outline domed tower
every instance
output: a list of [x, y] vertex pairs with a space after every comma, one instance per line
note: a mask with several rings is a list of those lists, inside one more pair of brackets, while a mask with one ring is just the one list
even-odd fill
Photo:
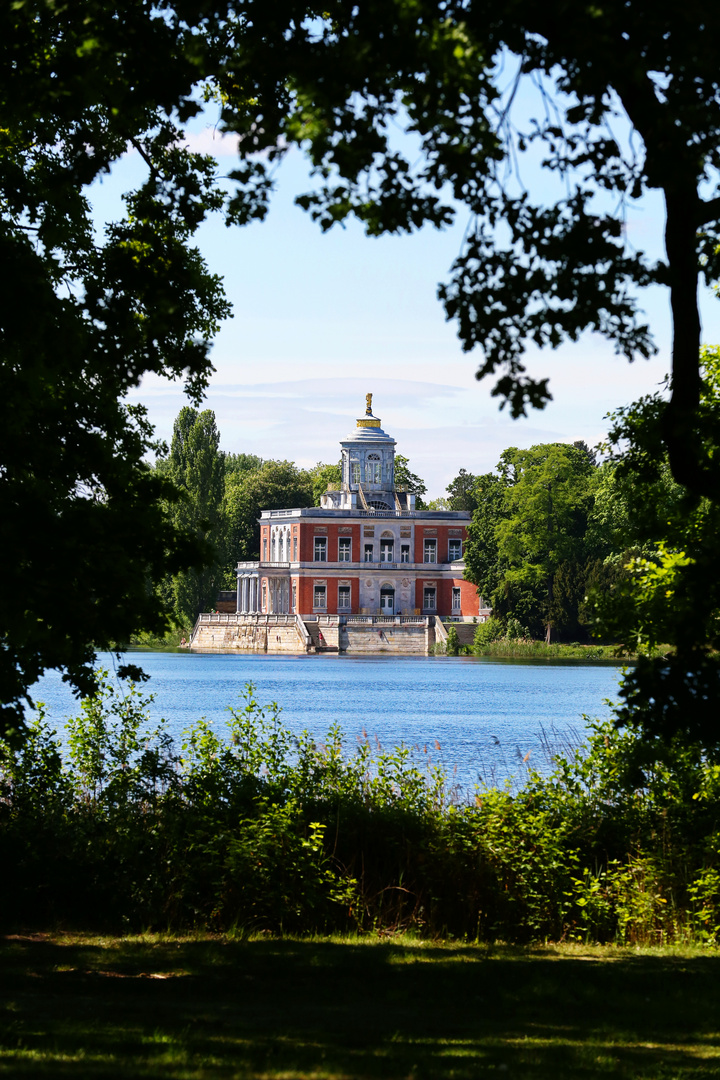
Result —
[[341, 441], [342, 456], [341, 460], [342, 476], [340, 492], [328, 492], [322, 497], [321, 506], [327, 509], [357, 509], [371, 511], [393, 511], [414, 509], [414, 496], [396, 492], [394, 478], [394, 464], [396, 441], [382, 430], [380, 419], [372, 413], [372, 394], [366, 394], [366, 414], [356, 420], [356, 429]]

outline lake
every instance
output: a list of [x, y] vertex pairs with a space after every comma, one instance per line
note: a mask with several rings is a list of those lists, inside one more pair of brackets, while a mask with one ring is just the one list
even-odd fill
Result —
[[[525, 662], [476, 657], [453, 657], [226, 654], [135, 652], [126, 655], [129, 662], [138, 663], [151, 677], [142, 690], [155, 695], [151, 718], [166, 718], [172, 735], [179, 741], [183, 730], [202, 715], [222, 731], [228, 706], [239, 704], [244, 686], [253, 682], [259, 703], [278, 703], [284, 723], [296, 733], [306, 729], [320, 740], [332, 724], [340, 723], [349, 751], [365, 733], [388, 749], [401, 743], [418, 748], [418, 760], [426, 760], [425, 746], [434, 763], [440, 761], [466, 791], [480, 780], [502, 781], [508, 776], [520, 777], [529, 764], [544, 772], [548, 766], [548, 743], [557, 748], [582, 741], [584, 715], [605, 718], [611, 714], [605, 699], [617, 700], [621, 666], [575, 662]], [[33, 690], [34, 701], [45, 702], [52, 724], [59, 727], [79, 706], [57, 672], [48, 672]], [[112, 672], [116, 662], [111, 654], [99, 654], [99, 665]]]

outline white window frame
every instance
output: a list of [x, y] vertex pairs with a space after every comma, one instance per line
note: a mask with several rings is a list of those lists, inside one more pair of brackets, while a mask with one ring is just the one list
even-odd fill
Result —
[[[424, 586], [423, 591], [423, 610], [426, 611], [433, 612], [437, 610], [437, 588], [433, 586]], [[427, 604], [427, 599], [430, 594], [432, 594], [432, 602]]]
[[380, 562], [390, 563], [394, 562], [394, 539], [390, 538], [380, 538]]
[[423, 561], [427, 564], [437, 562], [437, 538], [425, 538], [423, 546]]
[[452, 612], [461, 611], [462, 610], [461, 588], [453, 586], [452, 589]]
[[400, 563], [410, 563], [410, 543], [406, 544], [401, 544], [400, 551]]
[[[347, 611], [351, 610], [351, 586], [348, 584], [338, 584], [338, 611]], [[341, 591], [344, 599], [345, 593], [347, 598], [347, 604], [341, 602]]]
[[[326, 583], [313, 583], [313, 611], [327, 611], [327, 587]], [[317, 603], [320, 596], [322, 600], [322, 603]]]
[[[458, 538], [450, 538], [448, 542], [448, 561], [453, 562], [462, 559], [462, 540]], [[458, 553], [454, 555], [452, 549], [456, 549]]]
[[352, 538], [343, 536], [338, 538], [338, 561], [352, 562]]
[[370, 563], [374, 562], [374, 544], [364, 543], [364, 563]]
[[314, 538], [314, 562], [327, 562], [327, 536], [315, 536]]
[[366, 460], [366, 483], [380, 484], [382, 480], [382, 460], [379, 454], [369, 454]]
[[353, 484], [359, 484], [361, 479], [361, 465], [359, 460], [351, 459], [350, 464], [350, 482]]

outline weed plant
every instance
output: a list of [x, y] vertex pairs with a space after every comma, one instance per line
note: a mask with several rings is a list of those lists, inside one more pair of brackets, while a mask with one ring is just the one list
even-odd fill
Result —
[[121, 697], [105, 678], [96, 697], [83, 701], [79, 716], [70, 722], [64, 748], [41, 711], [22, 748], [0, 745], [0, 919], [5, 929], [36, 925], [127, 931], [141, 929], [311, 933], [413, 930], [421, 935], [478, 941], [689, 942], [714, 944], [720, 934], [720, 765], [699, 746], [678, 743], [652, 746], [637, 732], [590, 720], [587, 744], [562, 750], [547, 777], [531, 770], [523, 787], [486, 785], [463, 800], [439, 766], [418, 767], [407, 746], [385, 752], [366, 741], [347, 753], [338, 726], [320, 744], [306, 733], [298, 738], [283, 726], [277, 706], [260, 707], [249, 685], [241, 707], [228, 709], [228, 731], [220, 735], [203, 719], [186, 732], [180, 748], [173, 743], [163, 723], [153, 728], [146, 713], [151, 700], [134, 687]]

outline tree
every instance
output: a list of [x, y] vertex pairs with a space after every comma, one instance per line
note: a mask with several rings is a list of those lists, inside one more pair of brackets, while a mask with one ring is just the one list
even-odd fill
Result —
[[[184, 380], [191, 402], [199, 401], [210, 371], [210, 340], [229, 309], [219, 279], [209, 272], [191, 239], [207, 213], [224, 210], [229, 220], [240, 222], [264, 212], [264, 195], [251, 193], [253, 168], [246, 164], [237, 172], [238, 194], [217, 182], [215, 162], [184, 148], [182, 124], [202, 108], [196, 85], [213, 71], [228, 9], [191, 0], [180, 8], [168, 2], [84, 0], [82, 4], [21, 0], [0, 10], [0, 255], [7, 272], [0, 295], [0, 541], [6, 570], [0, 593], [0, 730], [21, 729], [26, 691], [47, 667], [58, 667], [77, 690], [92, 692], [94, 648], [108, 648], [141, 630], [163, 632], [168, 614], [151, 582], [204, 562], [210, 552], [197, 536], [173, 524], [166, 509], [176, 498], [167, 479], [147, 466], [144, 458], [158, 449], [143, 409], [127, 405], [125, 396], [148, 372]], [[145, 165], [145, 176], [137, 189], [126, 194], [124, 213], [97, 231], [87, 191], [129, 148]]]
[[171, 512], [175, 526], [212, 545], [213, 557], [204, 567], [180, 571], [170, 579], [169, 588], [174, 615], [178, 622], [192, 625], [200, 612], [214, 606], [219, 586], [219, 565], [222, 524], [221, 509], [224, 487], [224, 458], [219, 449], [220, 438], [213, 411], [207, 409], [201, 413], [189, 407], [183, 407], [175, 421], [171, 447], [166, 473], [182, 497], [173, 504]]
[[511, 449], [504, 451], [497, 469], [501, 476], [479, 477], [475, 488], [479, 504], [470, 528], [466, 550], [466, 575], [478, 585], [479, 591], [491, 601], [494, 611], [505, 618], [512, 616], [536, 633], [544, 622], [548, 642], [555, 630], [565, 636], [578, 635], [578, 607], [584, 596], [587, 519], [593, 504], [595, 476], [587, 454], [577, 447], [558, 443], [538, 445], [528, 450]]
[[396, 487], [401, 488], [416, 496], [415, 506], [419, 510], [426, 509], [422, 497], [428, 491], [425, 482], [417, 475], [412, 472], [409, 467], [409, 459], [403, 455], [396, 453], [394, 461], [394, 479]]
[[[619, 636], [628, 650], [640, 653], [640, 660], [626, 676], [621, 692], [624, 702], [618, 716], [640, 726], [649, 739], [667, 738], [679, 732], [709, 748], [717, 749], [718, 699], [720, 695], [720, 582], [717, 570], [717, 538], [720, 533], [720, 507], [715, 501], [694, 495], [671, 480], [668, 459], [661, 453], [664, 406], [661, 396], [653, 394], [616, 413], [608, 441], [613, 454], [614, 481], [622, 499], [624, 516], [633, 524], [628, 538], [635, 544], [624, 556], [625, 571], [611, 590], [592, 590], [590, 608], [598, 629]], [[705, 348], [700, 355], [703, 380], [699, 420], [705, 435], [704, 451], [708, 458], [718, 455], [720, 444], [720, 348]]]
[[258, 471], [231, 477], [226, 489], [224, 507], [227, 534], [226, 545], [226, 569], [229, 573], [238, 560], [258, 559], [260, 554], [260, 533], [259, 520], [261, 511], [269, 508], [285, 509], [314, 506], [312, 478], [309, 473], [298, 468], [294, 463], [286, 461], [266, 461]]
[[461, 468], [457, 477], [452, 480], [446, 489], [449, 496], [449, 509], [459, 511], [474, 511], [478, 504], [474, 489], [478, 477]]
[[[673, 319], [672, 384], [661, 432], [674, 478], [695, 493], [720, 499], [720, 463], [704, 454], [698, 409], [700, 396], [698, 278], [715, 283], [720, 273], [720, 81], [715, 44], [720, 30], [720, 11], [693, 0], [679, 11], [674, 3], [609, 0], [601, 5], [521, 0], [509, 6], [479, 0], [338, 0], [320, 17], [298, 4], [268, 5], [247, 1], [248, 17], [236, 54], [219, 81], [228, 98], [222, 119], [249, 152], [267, 151], [273, 163], [295, 142], [306, 147], [321, 179], [320, 187], [297, 200], [327, 229], [354, 213], [372, 235], [413, 230], [424, 223], [447, 224], [459, 202], [474, 221], [448, 283], [439, 289], [448, 317], [456, 319], [464, 349], [483, 348], [479, 377], [500, 372], [494, 391], [517, 417], [549, 400], [548, 380], [527, 377], [522, 357], [528, 342], [554, 348], [589, 329], [606, 337], [629, 360], [650, 355], [654, 347], [649, 327], [641, 320], [634, 290], [658, 283], [668, 288]], [[660, 191], [666, 204], [665, 259], [654, 262], [625, 242], [625, 206], [651, 190]], [[537, 183], [534, 198], [525, 181], [544, 169], [549, 179]], [[398, 127], [413, 136], [398, 146]]]
[[342, 472], [341, 463], [333, 464], [325, 464], [318, 462], [314, 468], [308, 471], [312, 481], [313, 501], [313, 505], [320, 506], [321, 496], [326, 493], [329, 485], [335, 488], [339, 488], [342, 478]]
[[226, 453], [224, 456], [226, 477], [238, 473], [243, 473], [257, 471], [263, 464], [263, 459], [256, 455], [245, 453]]
[[507, 485], [506, 477], [488, 473], [477, 477], [475, 488], [477, 503], [468, 531], [464, 552], [466, 578], [476, 585], [479, 593], [487, 603], [492, 603], [497, 591], [503, 584], [508, 566], [506, 559], [500, 555], [497, 537], [498, 524], [507, 516], [505, 497]]

